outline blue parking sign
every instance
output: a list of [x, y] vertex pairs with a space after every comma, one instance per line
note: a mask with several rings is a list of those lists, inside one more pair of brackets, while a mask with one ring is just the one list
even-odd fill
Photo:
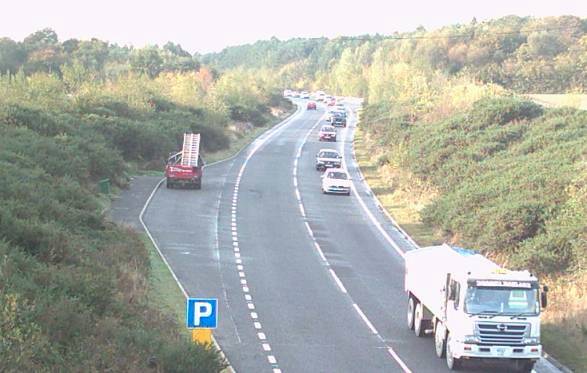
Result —
[[217, 306], [218, 300], [215, 298], [188, 298], [186, 302], [186, 320], [187, 328], [193, 329], [196, 328], [208, 328], [212, 329], [217, 327]]

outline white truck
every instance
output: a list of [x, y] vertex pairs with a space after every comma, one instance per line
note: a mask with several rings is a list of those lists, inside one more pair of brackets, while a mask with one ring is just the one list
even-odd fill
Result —
[[436, 355], [445, 359], [450, 370], [458, 370], [466, 359], [507, 359], [514, 369], [521, 372], [531, 372], [536, 361], [541, 357], [542, 349], [540, 338], [540, 311], [547, 306], [547, 286], [540, 289], [537, 278], [527, 271], [512, 271], [503, 269], [485, 257], [473, 251], [444, 244], [410, 251], [405, 254], [405, 288], [408, 298], [407, 323], [418, 337], [434, 333]]

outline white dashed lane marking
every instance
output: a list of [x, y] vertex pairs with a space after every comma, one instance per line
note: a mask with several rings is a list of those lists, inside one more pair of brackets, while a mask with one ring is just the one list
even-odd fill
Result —
[[[354, 309], [360, 318], [374, 335], [376, 335], [382, 343], [384, 343], [391, 357], [395, 360], [405, 373], [411, 373], [411, 371], [395, 352], [391, 346], [389, 346], [357, 304], [353, 301], [350, 295], [325, 256], [320, 246], [316, 240], [314, 233], [308, 221], [304, 221], [305, 226], [321, 259], [326, 265], [330, 274], [340, 291], [348, 297], [352, 303]], [[301, 156], [303, 148], [312, 132], [320, 123], [324, 117], [323, 115], [306, 134], [298, 150], [294, 163], [294, 167], [292, 172], [296, 198], [299, 204], [301, 214], [304, 219], [307, 218], [301, 195], [299, 189], [299, 183], [297, 175], [298, 160]], [[382, 234], [384, 237], [399, 254], [403, 256], [403, 253], [367, 208], [365, 204], [357, 192], [353, 185], [352, 190], [370, 219]], [[343, 141], [341, 154], [344, 162], [344, 143]], [[345, 127], [345, 135], [347, 129]]]

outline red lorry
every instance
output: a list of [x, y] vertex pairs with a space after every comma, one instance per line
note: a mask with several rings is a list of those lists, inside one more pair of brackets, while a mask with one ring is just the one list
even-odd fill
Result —
[[185, 133], [184, 136], [182, 151], [171, 155], [168, 159], [165, 170], [166, 184], [166, 188], [173, 188], [177, 186], [185, 186], [197, 189], [201, 189], [203, 172], [203, 161], [199, 153], [200, 138], [200, 134]]

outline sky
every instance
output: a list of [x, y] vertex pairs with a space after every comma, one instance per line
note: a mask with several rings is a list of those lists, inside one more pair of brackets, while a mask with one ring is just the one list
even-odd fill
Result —
[[204, 53], [218, 51], [228, 46], [251, 43], [261, 39], [268, 39], [274, 36], [283, 40], [295, 37], [329, 37], [412, 31], [421, 25], [430, 30], [455, 23], [469, 23], [474, 16], [478, 21], [512, 15], [541, 17], [545, 16], [572, 15], [587, 18], [587, 0], [387, 0], [332, 1], [328, 0], [161, 0], [157, 1], [149, 0], [11, 0], [0, 0], [0, 36], [20, 40], [37, 30], [48, 27], [56, 31], [61, 41], [71, 38], [84, 39], [96, 38], [121, 45], [131, 45], [138, 47], [155, 44], [162, 45], [169, 41], [180, 44], [190, 52]]

